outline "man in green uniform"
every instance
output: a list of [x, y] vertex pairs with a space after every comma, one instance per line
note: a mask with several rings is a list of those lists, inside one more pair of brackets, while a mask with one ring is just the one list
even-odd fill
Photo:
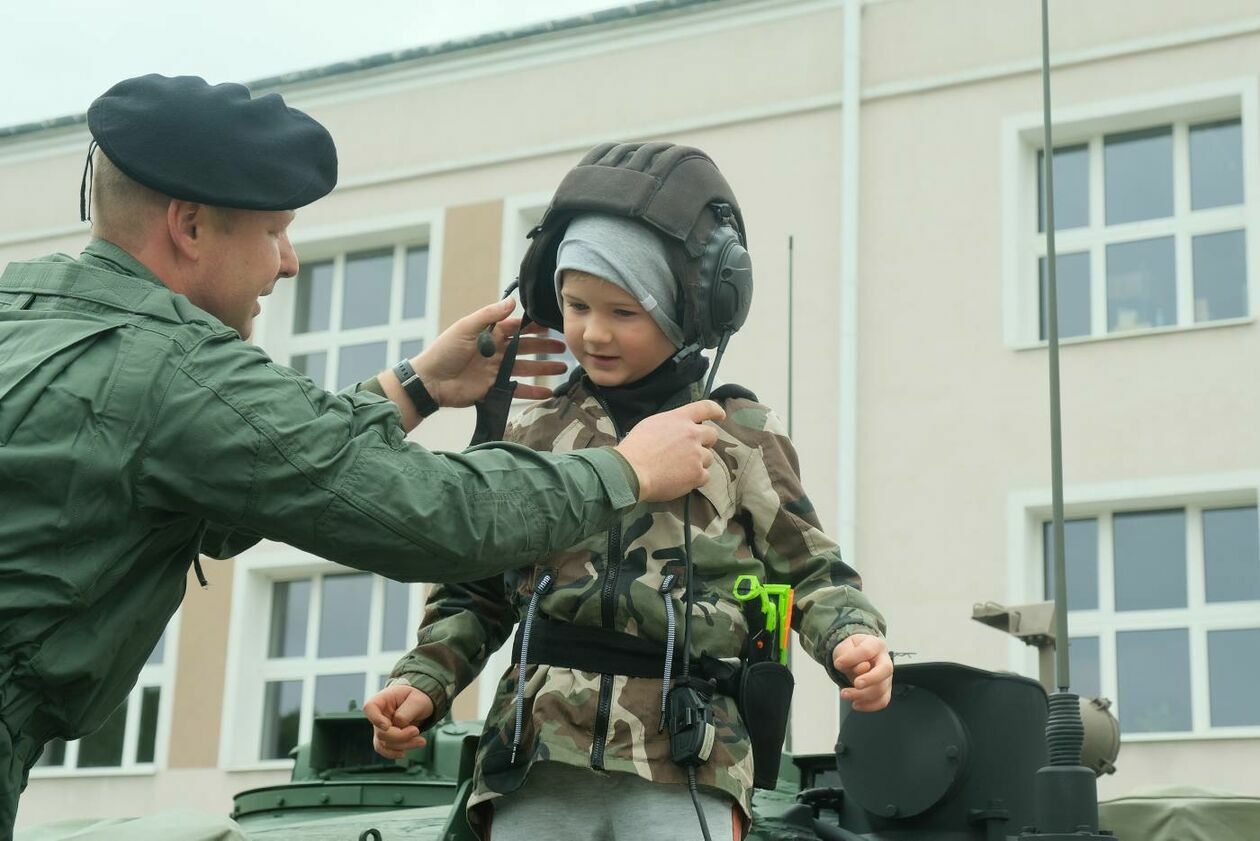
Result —
[[[510, 445], [492, 445], [457, 454], [430, 453], [403, 437], [437, 406], [467, 406], [486, 393], [502, 352], [486, 360], [477, 351], [477, 333], [494, 321], [499, 346], [511, 328], [510, 303], [491, 305], [456, 323], [420, 355], [342, 395], [331, 395], [246, 342], [260, 297], [299, 268], [286, 234], [294, 210], [328, 193], [336, 182], [336, 152], [326, 129], [273, 94], [254, 99], [242, 85], [209, 86], [201, 78], [148, 76], [121, 82], [92, 104], [87, 121], [99, 151], [94, 158], [93, 239], [78, 260], [62, 255], [9, 265], [0, 278], [0, 841], [10, 838], [20, 792], [47, 739], [76, 739], [96, 729], [124, 698], [184, 593], [187, 571], [200, 554], [229, 558], [265, 536], [350, 566], [406, 581], [472, 580], [536, 561], [600, 531], [637, 500], [672, 500], [704, 482], [716, 432], [703, 421], [723, 417], [715, 404], [698, 404], [645, 423], [617, 446], [550, 456]], [[517, 374], [548, 372], [555, 363], [524, 361]], [[551, 349], [550, 341], [535, 337], [521, 342], [524, 352]]]

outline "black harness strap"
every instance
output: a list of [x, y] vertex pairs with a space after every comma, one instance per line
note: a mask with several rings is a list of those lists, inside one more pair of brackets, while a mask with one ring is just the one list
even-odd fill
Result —
[[[664, 663], [660, 644], [629, 634], [593, 626], [578, 626], [538, 614], [533, 620], [527, 658], [529, 664], [547, 665], [593, 673], [642, 678], [662, 679]], [[717, 692], [734, 697], [737, 692], [740, 666], [704, 654], [692, 664], [692, 673], [717, 681]], [[519, 625], [513, 643], [513, 663], [519, 663], [523, 629]], [[676, 673], [681, 671], [681, 658], [676, 650], [673, 667]]]

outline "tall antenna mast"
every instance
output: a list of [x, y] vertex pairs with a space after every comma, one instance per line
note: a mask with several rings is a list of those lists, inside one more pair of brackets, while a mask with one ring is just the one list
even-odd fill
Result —
[[787, 269], [788, 287], [787, 316], [787, 336], [788, 340], [787, 367], [787, 427], [789, 440], [793, 437], [794, 406], [793, 399], [794, 371], [794, 332], [793, 328], [794, 308], [794, 236], [788, 235], [788, 265]]
[[1071, 693], [1068, 652], [1067, 599], [1064, 545], [1058, 319], [1053, 172], [1053, 145], [1051, 113], [1048, 0], [1041, 0], [1043, 121], [1044, 127], [1044, 198], [1047, 239], [1047, 322], [1049, 366], [1055, 605], [1056, 677], [1057, 691], [1050, 696], [1046, 731], [1049, 764], [1039, 770], [1034, 781], [1036, 828], [1032, 835], [1021, 834], [1021, 839], [1058, 839], [1068, 835], [1081, 841], [1112, 838], [1098, 834], [1097, 784], [1094, 772], [1080, 764], [1084, 733], [1077, 694]]

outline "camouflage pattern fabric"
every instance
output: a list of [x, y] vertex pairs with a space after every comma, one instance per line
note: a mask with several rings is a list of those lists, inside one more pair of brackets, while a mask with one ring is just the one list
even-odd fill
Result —
[[[731, 594], [735, 579], [743, 573], [795, 587], [794, 625], [804, 649], [840, 682], [830, 663], [833, 647], [853, 632], [883, 635], [884, 620], [860, 591], [860, 577], [841, 560], [836, 544], [821, 531], [816, 514], [800, 485], [798, 459], [779, 419], [763, 404], [740, 398], [727, 401], [708, 482], [691, 495], [692, 549], [696, 578], [692, 630], [692, 656], [740, 657], [748, 631], [744, 613]], [[684, 588], [683, 500], [638, 505], [610, 529], [536, 565], [467, 584], [434, 586], [415, 647], [392, 672], [433, 697], [436, 721], [446, 713], [454, 697], [474, 680], [490, 654], [510, 639], [515, 622], [524, 617], [535, 584], [545, 568], [554, 571], [555, 583], [539, 601], [539, 612], [551, 619], [634, 634], [661, 645], [663, 665], [666, 618], [660, 587], [665, 575], [677, 576], [671, 596], [681, 638]], [[623, 772], [661, 783], [686, 785], [685, 772], [670, 761], [668, 732], [660, 732], [661, 681], [537, 665], [527, 667], [522, 745], [512, 764], [516, 667], [501, 676], [480, 744], [471, 807], [520, 788], [534, 762], [545, 759], [610, 772]], [[506, 439], [539, 450], [557, 451], [614, 444], [619, 435], [603, 403], [579, 380], [565, 394], [532, 406], [509, 424]], [[717, 737], [711, 757], [698, 771], [699, 785], [725, 791], [749, 813], [753, 767], [748, 735], [732, 698], [717, 696], [712, 704]]]

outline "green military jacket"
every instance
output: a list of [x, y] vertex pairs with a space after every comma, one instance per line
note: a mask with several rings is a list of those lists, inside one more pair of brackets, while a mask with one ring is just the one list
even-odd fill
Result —
[[[756, 574], [763, 582], [790, 583], [795, 589], [795, 626], [804, 649], [839, 680], [831, 664], [832, 648], [853, 632], [883, 635], [884, 620], [860, 591], [860, 577], [841, 560], [836, 544], [824, 534], [800, 483], [797, 457], [780, 421], [768, 407], [748, 399], [727, 400], [708, 482], [691, 495], [692, 549], [696, 577], [691, 652], [722, 658], [740, 658], [748, 632], [746, 617], [731, 591], [739, 574]], [[661, 644], [663, 666], [668, 623], [661, 588], [666, 575], [677, 576], [670, 597], [681, 641], [684, 604], [683, 499], [637, 506], [612, 527], [538, 563], [473, 583], [432, 588], [416, 647], [397, 664], [392, 674], [429, 694], [435, 703], [434, 722], [446, 713], [453, 698], [476, 677], [490, 654], [506, 642], [516, 622], [524, 617], [543, 570], [554, 573], [554, 585], [538, 599], [537, 613], [554, 620], [630, 633]], [[515, 762], [510, 758], [515, 732], [516, 667], [501, 676], [481, 741], [470, 807], [520, 788], [533, 762], [547, 760], [633, 774], [652, 781], [685, 785], [686, 773], [669, 759], [668, 732], [659, 732], [662, 680], [590, 673], [567, 668], [530, 665], [526, 670], [522, 740]], [[540, 450], [560, 452], [613, 443], [619, 437], [605, 405], [581, 380], [565, 394], [529, 407], [508, 426], [507, 439]], [[699, 784], [722, 790], [749, 811], [753, 780], [752, 756], [746, 730], [733, 698], [717, 695], [712, 706], [718, 736], [710, 760], [699, 768]]]
[[263, 536], [350, 566], [402, 580], [446, 581], [476, 578], [535, 561], [604, 527], [638, 495], [629, 466], [612, 450], [587, 450], [556, 458], [516, 446], [489, 446], [458, 454], [432, 453], [405, 440], [396, 405], [371, 393], [332, 395], [242, 340], [236, 332], [163, 285], [127, 252], [98, 239], [76, 260], [63, 255], [8, 265], [0, 281], [0, 726], [21, 727], [26, 713], [39, 737], [76, 738], [92, 732], [122, 700], [183, 596], [188, 566], [200, 553], [229, 558]]

